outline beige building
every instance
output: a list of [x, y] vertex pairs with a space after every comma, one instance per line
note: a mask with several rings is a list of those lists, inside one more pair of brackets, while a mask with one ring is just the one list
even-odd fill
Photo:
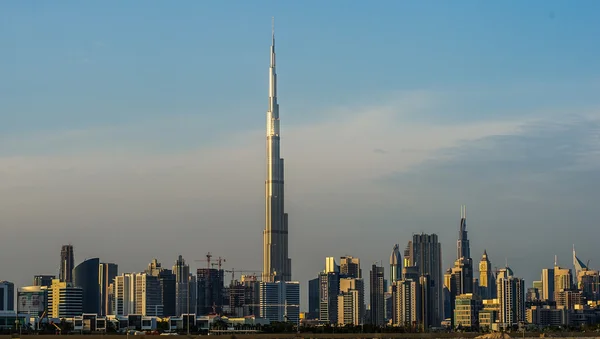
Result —
[[533, 306], [526, 310], [526, 321], [530, 324], [541, 326], [559, 326], [568, 324], [568, 310], [563, 307], [549, 307], [547, 306], [543, 307]]
[[341, 325], [349, 325], [347, 324], [358, 325], [362, 323], [359, 313], [361, 308], [360, 303], [359, 290], [350, 290], [346, 292], [341, 292], [338, 296], [338, 324]]
[[483, 299], [482, 302], [482, 308], [479, 312], [479, 325], [481, 329], [497, 330], [497, 322], [499, 318], [500, 306], [499, 299]]
[[460, 326], [464, 328], [473, 328], [477, 326], [479, 319], [479, 312], [482, 307], [482, 301], [477, 295], [472, 293], [464, 294], [456, 296], [455, 302], [454, 319], [454, 326], [456, 327]]
[[562, 268], [558, 266], [554, 266], [554, 290], [555, 292], [563, 290], [571, 290], [573, 286], [572, 287], [573, 277], [570, 269]]
[[575, 309], [577, 305], [582, 305], [583, 303], [582, 293], [574, 291], [568, 290], [563, 290], [555, 292], [555, 299], [557, 308], [563, 307], [569, 310]]
[[412, 280], [400, 280], [396, 282], [395, 298], [394, 296], [395, 319], [393, 319], [393, 324], [399, 326], [412, 326], [420, 321], [419, 313], [421, 304], [419, 296], [420, 296], [420, 292], [419, 283]]
[[[352, 324], [358, 325], [363, 323], [365, 312], [364, 283], [363, 279], [355, 278], [340, 278], [339, 283], [339, 291], [340, 295], [338, 297], [338, 323], [342, 323], [347, 324], [346, 320], [340, 318], [339, 313], [341, 305], [340, 304], [340, 297], [346, 294], [352, 294], [352, 304], [353, 309], [351, 310], [352, 314], [357, 314], [352, 316]], [[342, 307], [347, 307], [351, 304], [346, 304], [348, 305]], [[358, 299], [354, 300], [355, 296]]]

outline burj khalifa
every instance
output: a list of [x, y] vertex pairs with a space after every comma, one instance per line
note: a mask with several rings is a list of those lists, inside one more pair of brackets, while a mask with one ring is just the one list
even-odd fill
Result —
[[277, 102], [277, 83], [274, 27], [272, 33], [272, 43], [270, 53], [269, 84], [269, 98], [266, 129], [266, 153], [267, 169], [265, 185], [265, 228], [263, 232], [263, 267], [262, 282], [291, 281], [291, 260], [288, 256], [288, 214], [284, 212], [284, 161], [280, 156], [280, 127], [279, 106]]

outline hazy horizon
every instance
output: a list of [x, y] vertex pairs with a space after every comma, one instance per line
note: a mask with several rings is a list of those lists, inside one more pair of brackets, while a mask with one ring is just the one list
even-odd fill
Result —
[[292, 279], [302, 282], [302, 308], [306, 308], [306, 282], [323, 269], [326, 256], [351, 255], [360, 258], [365, 278], [372, 263], [382, 261], [388, 278], [389, 256], [396, 242], [402, 251], [414, 233], [437, 233], [442, 245], [444, 270], [451, 267], [455, 258], [461, 205], [467, 205], [467, 227], [474, 264], [486, 248], [493, 266], [508, 266], [530, 286], [558, 255], [559, 265], [572, 268], [572, 245], [591, 268], [600, 268], [595, 244], [600, 193], [600, 47], [593, 43], [600, 33], [596, 20], [600, 3], [547, 1], [484, 3], [471, 0], [451, 3], [382, 1], [368, 4], [334, 1], [272, 2], [151, 2], [13, 2], [0, 2], [2, 76], [0, 80], [0, 161], [0, 211], [3, 234], [0, 240], [0, 278], [21, 286], [31, 284], [34, 274], [58, 274], [61, 244], [73, 243], [76, 264], [89, 257], [119, 264], [119, 272], [141, 272], [154, 257], [170, 268], [181, 253], [193, 270], [203, 266], [206, 252], [226, 258], [226, 269], [262, 270], [262, 231], [264, 227], [265, 134], [271, 17], [275, 15], [282, 156], [286, 162], [286, 209], [289, 214]]

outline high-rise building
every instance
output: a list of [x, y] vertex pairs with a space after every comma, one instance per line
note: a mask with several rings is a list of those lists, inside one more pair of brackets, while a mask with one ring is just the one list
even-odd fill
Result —
[[327, 257], [326, 256], [324, 273], [339, 273], [340, 271], [340, 266], [336, 263], [335, 258], [336, 257]]
[[483, 254], [483, 255], [479, 264], [479, 293], [482, 299], [492, 299], [496, 297], [496, 289], [494, 273], [493, 274], [491, 263], [488, 257], [486, 249]]
[[53, 275], [35, 275], [33, 281], [33, 286], [42, 286], [49, 287], [52, 285], [52, 281], [57, 278]]
[[408, 279], [410, 280], [399, 280], [396, 282], [396, 286], [393, 298], [394, 298], [394, 312], [393, 324], [409, 328], [416, 326], [416, 324], [420, 323], [420, 305], [421, 307], [419, 282]]
[[359, 258], [357, 258], [350, 256], [344, 256], [340, 258], [340, 275], [352, 278], [362, 278], [362, 271], [360, 267], [360, 262]]
[[259, 282], [259, 291], [260, 317], [267, 319], [272, 322], [288, 322], [299, 323], [299, 316], [300, 290], [298, 282], [291, 282], [280, 281], [276, 282]]
[[72, 272], [74, 267], [74, 251], [73, 246], [69, 244], [70, 245], [63, 245], [61, 249], [61, 259], [59, 277], [60, 281], [67, 282], [73, 282], [72, 276]]
[[173, 272], [175, 276], [176, 280], [176, 310], [178, 317], [182, 314], [188, 314], [194, 310], [192, 305], [190, 305], [189, 301], [190, 297], [189, 284], [189, 276], [190, 274], [189, 267], [181, 255], [179, 255], [178, 259], [173, 267]]
[[14, 285], [12, 282], [4, 281], [0, 281], [0, 311], [15, 311], [14, 302], [15, 296]]
[[475, 294], [470, 293], [468, 294], [462, 294], [457, 296], [455, 300], [454, 324], [463, 328], [468, 328], [473, 330], [477, 328], [479, 321], [479, 312], [483, 306], [481, 298]]
[[176, 305], [176, 277], [172, 270], [163, 268], [157, 259], [153, 259], [145, 273], [158, 277], [160, 283], [163, 311], [163, 316], [177, 316]]
[[108, 291], [109, 287], [114, 281], [115, 278], [118, 274], [118, 265], [113, 263], [99, 263], [99, 271], [100, 305], [100, 315], [104, 316], [113, 313], [109, 303], [109, 295]]
[[308, 285], [308, 306], [307, 319], [319, 319], [319, 277], [313, 279], [309, 280]]
[[441, 245], [436, 234], [415, 234], [412, 241], [409, 245], [412, 251], [410, 259], [410, 266], [416, 266], [419, 276], [427, 275], [428, 285], [422, 288], [430, 289], [429, 298], [424, 305], [426, 308], [420, 312], [429, 316], [422, 322], [434, 327], [439, 327], [443, 316], [443, 296], [442, 291], [443, 285]]
[[267, 165], [265, 198], [266, 202], [266, 223], [263, 235], [263, 274], [262, 281], [266, 282], [291, 281], [291, 260], [288, 256], [288, 215], [285, 211], [284, 204], [284, 161], [280, 155], [280, 126], [279, 107], [277, 99], [277, 85], [276, 64], [274, 31], [273, 29], [269, 75], [269, 105], [267, 113], [267, 129], [266, 133], [267, 139]]
[[92, 258], [84, 261], [77, 266], [73, 271], [73, 285], [82, 289], [83, 293], [83, 313], [89, 313], [96, 314], [100, 313], [100, 295], [99, 274], [100, 262], [98, 258]]
[[384, 280], [384, 268], [373, 264], [370, 273], [370, 319], [372, 324], [375, 325], [380, 326], [384, 325], [385, 321], [384, 295], [385, 291]]
[[457, 258], [451, 271], [451, 279], [450, 277], [451, 286], [447, 286], [449, 291], [450, 305], [450, 316], [452, 323], [457, 318], [454, 317], [455, 301], [458, 295], [472, 294], [474, 290], [473, 287], [474, 276], [472, 259], [470, 256], [470, 248], [467, 233], [466, 210], [466, 206], [461, 206], [461, 216], [459, 224], [459, 235], [457, 243]]
[[500, 326], [503, 328], [507, 328], [520, 322], [525, 320], [525, 285], [523, 279], [514, 277], [513, 272], [509, 267], [499, 270], [497, 280], [497, 293], [500, 307], [499, 318]]
[[554, 290], [555, 292], [554, 283], [554, 269], [542, 269], [542, 273], [541, 278], [543, 288], [541, 292], [541, 297], [543, 301], [554, 301]]
[[338, 306], [338, 313], [337, 317], [339, 325], [358, 325], [362, 324], [362, 323], [359, 311], [360, 307], [360, 296], [358, 290], [350, 290], [346, 292], [342, 292], [337, 296], [338, 300], [337, 302]]
[[[362, 278], [340, 277], [339, 282], [339, 295], [345, 294], [344, 298], [340, 299], [338, 296], [338, 324], [349, 324], [348, 321], [351, 313], [352, 324], [357, 325], [363, 324], [365, 312], [364, 282]], [[340, 310], [343, 310], [343, 312], [345, 319], [340, 319]], [[347, 303], [344, 306], [339, 304], [340, 300], [342, 300]], [[352, 307], [352, 309], [348, 308]]]
[[397, 281], [402, 279], [401, 275], [402, 269], [402, 262], [401, 255], [399, 249], [399, 244], [395, 244], [392, 251], [390, 258], [390, 283], [393, 287]]
[[115, 299], [115, 308], [113, 314], [120, 316], [125, 316], [130, 314], [134, 314], [136, 309], [135, 300], [135, 274], [130, 273], [126, 273], [115, 277], [114, 289]]
[[150, 275], [146, 273], [139, 273], [135, 275], [135, 291], [134, 295], [135, 313], [144, 316], [163, 316], [163, 311], [161, 291], [159, 277]]
[[571, 290], [573, 287], [573, 277], [570, 269], [566, 268], [562, 268], [555, 264], [554, 271], [554, 289], [555, 293], [564, 290]]
[[205, 315], [213, 313], [219, 314], [222, 312], [223, 302], [224, 276], [224, 271], [221, 269], [215, 269], [201, 268], [197, 270], [198, 298], [198, 315]]
[[337, 315], [338, 317], [338, 306], [337, 304], [338, 300], [340, 276], [338, 272], [327, 272], [329, 273], [322, 272], [319, 276], [319, 322], [326, 324], [334, 324], [338, 322]]
[[83, 288], [73, 286], [71, 282], [63, 282], [56, 278], [53, 282], [48, 292], [48, 313], [50, 318], [71, 318], [76, 316], [80, 316], [83, 312]]

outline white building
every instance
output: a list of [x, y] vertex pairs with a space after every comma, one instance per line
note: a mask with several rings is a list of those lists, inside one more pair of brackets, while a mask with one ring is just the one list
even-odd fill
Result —
[[500, 270], [497, 277], [497, 293], [500, 307], [499, 318], [500, 326], [506, 328], [516, 324], [520, 321], [525, 321], [525, 286], [523, 279], [518, 278], [513, 276], [513, 271], [507, 267]]

